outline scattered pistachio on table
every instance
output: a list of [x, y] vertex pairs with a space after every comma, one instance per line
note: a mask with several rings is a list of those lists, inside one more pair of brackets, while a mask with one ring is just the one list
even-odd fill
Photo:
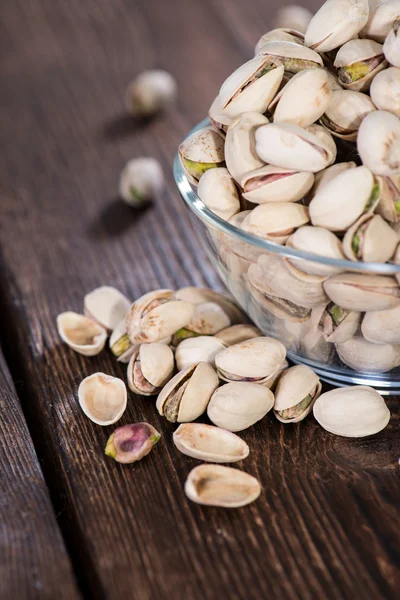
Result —
[[162, 70], [149, 70], [141, 73], [130, 83], [126, 91], [125, 98], [125, 104], [128, 111], [133, 117], [150, 117], [161, 111], [165, 110], [175, 101], [177, 94], [177, 84], [175, 79], [169, 72]]
[[150, 452], [155, 444], [159, 441], [161, 435], [154, 427], [147, 423], [142, 422], [122, 426], [116, 429], [108, 439], [105, 450], [105, 454], [120, 463], [127, 464], [140, 460]]
[[149, 157], [139, 157], [131, 160], [127, 162], [120, 176], [119, 187], [119, 195], [126, 203], [134, 207], [139, 207], [157, 198], [161, 193], [164, 187], [164, 176], [162, 168], [160, 164], [156, 159]]

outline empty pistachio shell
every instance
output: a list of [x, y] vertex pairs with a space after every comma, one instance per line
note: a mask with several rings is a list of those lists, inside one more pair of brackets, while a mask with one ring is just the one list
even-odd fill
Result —
[[207, 409], [207, 414], [212, 423], [218, 426], [233, 432], [244, 430], [257, 422], [261, 419], [272, 409], [274, 402], [274, 395], [267, 387], [246, 381], [242, 381], [224, 384], [214, 392]]
[[113, 287], [107, 286], [102, 286], [85, 295], [84, 300], [84, 313], [90, 318], [96, 321], [106, 329], [111, 332], [121, 321], [125, 316], [129, 308], [131, 303], [123, 294]]
[[325, 341], [332, 343], [343, 343], [355, 335], [359, 325], [362, 313], [345, 309], [331, 302], [324, 307], [320, 307], [313, 309], [311, 319], [312, 324], [316, 326], [323, 334]]
[[120, 419], [126, 409], [127, 401], [127, 391], [124, 382], [120, 379], [99, 372], [85, 378], [79, 386], [78, 393], [79, 403], [85, 415], [95, 423], [104, 426], [111, 425]]
[[248, 172], [259, 168], [265, 164], [259, 157], [256, 152], [255, 139], [255, 133], [260, 126], [269, 123], [268, 119], [263, 115], [256, 112], [245, 112], [233, 121], [227, 132], [225, 147], [225, 155], [227, 167], [232, 177], [240, 184], [243, 176]]
[[372, 82], [370, 90], [371, 98], [376, 107], [381, 110], [390, 112], [400, 118], [400, 68], [391, 67], [379, 73], [375, 77]]
[[208, 363], [199, 363], [199, 364], [191, 366], [176, 374], [164, 387], [158, 396], [156, 405], [159, 413], [167, 418], [171, 422], [190, 422], [196, 419], [203, 414], [214, 391], [218, 386], [218, 377], [214, 369]]
[[390, 32], [396, 19], [400, 16], [400, 0], [387, 0], [382, 2], [371, 11], [368, 18], [368, 21], [360, 32], [360, 37], [367, 38], [383, 43]]
[[202, 175], [209, 169], [224, 166], [224, 138], [222, 134], [209, 127], [193, 132], [180, 146], [178, 151], [180, 160], [187, 176], [190, 182], [197, 185]]
[[225, 346], [231, 346], [235, 344], [239, 343], [258, 337], [262, 336], [261, 330], [254, 326], [249, 324], [238, 324], [229, 327], [218, 332], [214, 337], [217, 338], [223, 342]]
[[199, 423], [187, 423], [179, 426], [173, 435], [173, 440], [175, 445], [182, 453], [194, 458], [207, 462], [222, 463], [230, 463], [239, 461], [244, 459], [248, 456], [250, 451], [246, 442], [232, 432], [217, 427]]
[[155, 444], [159, 441], [161, 434], [152, 426], [145, 422], [141, 422], [122, 426], [116, 429], [109, 438], [105, 450], [105, 454], [120, 463], [127, 464], [140, 460], [150, 452]]
[[314, 179], [314, 175], [309, 172], [300, 172], [270, 165], [267, 165], [258, 169], [245, 174], [240, 183], [244, 191], [243, 197], [253, 203], [260, 204], [271, 202], [296, 202], [304, 197], [313, 185]]
[[163, 386], [172, 376], [174, 369], [174, 356], [172, 351], [169, 346], [159, 343], [152, 343], [148, 344], [142, 344], [132, 355], [127, 370], [128, 387], [135, 393], [148, 396], [157, 394]]
[[325, 168], [334, 162], [336, 155], [328, 144], [320, 140], [317, 136], [302, 128], [290, 123], [270, 123], [259, 128], [256, 133], [256, 150], [260, 158], [266, 162], [282, 167], [302, 171], [316, 172]]
[[209, 117], [212, 124], [214, 128], [221, 132], [226, 133], [227, 130], [233, 119], [227, 115], [222, 113], [222, 108], [220, 96], [218, 95], [214, 100], [209, 110]]
[[324, 114], [321, 119], [321, 122], [328, 131], [336, 137], [350, 141], [356, 141], [359, 128], [361, 123], [366, 116], [373, 111], [375, 111], [375, 107], [370, 98], [365, 94], [352, 90], [337, 90], [332, 93], [331, 100]]
[[224, 220], [228, 220], [233, 216], [240, 211], [240, 201], [238, 191], [231, 176], [226, 168], [208, 169], [199, 182], [198, 189], [198, 195], [202, 202], [215, 214]]
[[313, 15], [307, 8], [296, 4], [293, 4], [280, 7], [275, 16], [274, 22], [276, 27], [285, 27], [293, 29], [303, 33], [305, 32], [310, 21]]
[[270, 202], [259, 205], [250, 212], [243, 222], [241, 228], [245, 231], [254, 235], [279, 243], [284, 243], [293, 232], [299, 227], [309, 222], [309, 217], [308, 208], [300, 204], [289, 202]]
[[346, 309], [364, 312], [364, 311], [385, 310], [396, 307], [400, 304], [400, 289], [395, 279], [389, 276], [379, 275], [367, 275], [349, 272], [337, 275], [330, 278], [323, 284], [326, 292], [330, 299], [336, 304]]
[[361, 327], [362, 332], [366, 340], [376, 344], [400, 344], [400, 306], [389, 310], [383, 311], [366, 312]]
[[134, 344], [130, 340], [127, 332], [126, 321], [125, 316], [113, 331], [110, 337], [109, 342], [109, 346], [111, 351], [118, 361], [124, 363], [128, 363], [132, 354], [136, 348]]
[[220, 340], [212, 336], [198, 336], [191, 338], [185, 339], [178, 345], [175, 353], [175, 357], [178, 370], [180, 371], [200, 362], [210, 363], [214, 367], [215, 361], [215, 356], [225, 348], [225, 344]]
[[222, 109], [222, 113], [232, 117], [238, 117], [242, 112], [253, 111], [261, 113], [265, 112], [269, 104], [278, 90], [283, 77], [284, 69], [282, 65], [272, 63], [267, 57], [256, 57], [240, 67], [233, 73], [228, 78], [223, 84], [219, 93]]
[[328, 52], [342, 45], [349, 40], [355, 37], [367, 22], [369, 11], [368, 0], [327, 0], [318, 11], [311, 20], [305, 33], [305, 44], [310, 47], [319, 52]]
[[87, 317], [74, 312], [69, 311], [57, 315], [57, 326], [58, 332], [62, 340], [71, 348], [75, 351], [85, 356], [93, 356], [99, 354], [105, 346], [107, 335], [106, 330], [96, 322]]
[[281, 28], [277, 28], [269, 31], [261, 36], [255, 47], [255, 55], [263, 55], [262, 49], [268, 42], [273, 41], [286, 41], [296, 43], [303, 45], [304, 35], [300, 32], [291, 28]]
[[388, 176], [396, 174], [400, 171], [400, 119], [393, 114], [385, 111], [374, 111], [367, 115], [362, 122], [360, 126], [357, 141], [357, 149], [360, 155], [364, 165], [370, 168], [372, 172], [378, 175], [384, 175]]
[[242, 471], [228, 467], [219, 465], [201, 465], [196, 467], [190, 472], [185, 484], [185, 493], [189, 499], [198, 504], [229, 508], [235, 508], [244, 506], [256, 500], [260, 494], [261, 488], [257, 479]]
[[380, 215], [371, 214], [362, 215], [353, 226], [348, 229], [343, 239], [343, 248], [346, 255], [350, 260], [372, 262], [385, 262], [391, 259], [399, 242], [399, 236]]
[[163, 70], [150, 70], [142, 73], [129, 84], [125, 97], [125, 103], [128, 110], [134, 117], [142, 117], [151, 116], [162, 110], [164, 110], [175, 100], [177, 93], [177, 83], [173, 76], [169, 73]]
[[[196, 305], [202, 303], [206, 303], [211, 302], [219, 305], [229, 318], [232, 324], [246, 322], [247, 318], [245, 314], [237, 305], [232, 296], [226, 292], [217, 292], [209, 288], [202, 288], [189, 286], [178, 290], [175, 295], [176, 299], [182, 300]], [[243, 213], [248, 213], [248, 211], [243, 211], [231, 219], [232, 224], [237, 217], [247, 216]]]
[[[345, 258], [339, 238], [332, 232], [321, 227], [313, 226], [302, 226], [293, 233], [288, 239], [286, 243], [287, 247], [334, 259], [343, 260]], [[325, 265], [316, 261], [291, 261], [297, 269], [313, 275], [327, 276], [338, 272], [339, 268], [328, 265]]]
[[387, 372], [400, 365], [400, 345], [387, 344], [381, 343], [380, 344], [372, 343], [362, 337], [356, 336], [343, 343], [336, 344], [336, 349], [339, 356], [343, 363], [355, 370], [360, 372], [381, 373]]
[[314, 403], [321, 391], [322, 387], [318, 376], [308, 366], [302, 365], [297, 365], [286, 370], [281, 376], [276, 387], [275, 394], [274, 413], [278, 420], [284, 423], [295, 423], [304, 419], [311, 411]]
[[322, 427], [331, 433], [346, 437], [363, 437], [375, 434], [385, 428], [390, 419], [390, 413], [381, 395], [371, 387], [363, 386], [355, 386], [351, 387], [340, 388], [324, 393], [319, 397], [314, 405], [313, 412], [315, 418]]
[[153, 158], [149, 157], [142, 157], [128, 161], [123, 170], [120, 177], [119, 188], [119, 194], [124, 201], [132, 206], [138, 206], [158, 197], [163, 189], [164, 185], [164, 176], [162, 168], [159, 162]]
[[382, 45], [372, 40], [364, 39], [352, 39], [342, 46], [339, 50], [334, 61], [334, 65], [338, 70], [339, 81], [343, 87], [357, 91], [367, 91], [375, 75], [387, 67]]
[[193, 316], [194, 308], [190, 302], [175, 299], [174, 291], [166, 289], [161, 289], [146, 294], [133, 303], [128, 312], [126, 318], [127, 332], [132, 343], [144, 343], [157, 342], [174, 333], [189, 323]]
[[299, 72], [304, 69], [313, 68], [319, 68], [323, 67], [323, 61], [319, 54], [311, 49], [297, 43], [282, 41], [269, 41], [259, 50], [264, 58], [273, 63], [282, 64], [286, 74], [294, 74]]

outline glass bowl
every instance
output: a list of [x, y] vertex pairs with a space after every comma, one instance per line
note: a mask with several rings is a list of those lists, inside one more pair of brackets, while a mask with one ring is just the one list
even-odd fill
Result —
[[[400, 281], [400, 266], [387, 263], [357, 263], [347, 260], [336, 260], [300, 251], [253, 236], [217, 216], [206, 207], [196, 194], [196, 190], [188, 180], [177, 155], [174, 162], [174, 176], [179, 191], [189, 210], [190, 219], [203, 247], [220, 277], [238, 303], [265, 335], [277, 338], [286, 345], [288, 358], [295, 363], [310, 365], [324, 381], [337, 386], [355, 384], [373, 386], [385, 394], [400, 394], [400, 345], [378, 344], [366, 341], [361, 332], [362, 313], [348, 320], [340, 331], [336, 330], [336, 343], [317, 326], [323, 307], [329, 300], [324, 301], [323, 282], [326, 278], [326, 270], [331, 271], [332, 275], [339, 273], [361, 273], [365, 275], [384, 275]], [[269, 289], [274, 288], [274, 297], [263, 295], [263, 277], [267, 277]], [[206, 118], [187, 135], [210, 124]], [[302, 298], [307, 297], [304, 309], [298, 307], [299, 292]], [[285, 305], [285, 314], [281, 309], [280, 302], [283, 297]], [[294, 314], [286, 317], [288, 305]]]

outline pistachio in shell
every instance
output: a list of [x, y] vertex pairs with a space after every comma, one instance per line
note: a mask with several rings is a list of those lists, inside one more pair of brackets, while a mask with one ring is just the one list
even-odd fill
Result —
[[364, 92], [368, 90], [374, 77], [387, 66], [382, 45], [372, 40], [366, 39], [352, 39], [342, 46], [339, 50], [334, 61], [334, 65], [338, 70], [338, 75], [340, 83], [344, 88]]
[[390, 112], [400, 118], [400, 68], [390, 67], [376, 75], [371, 84], [370, 91], [371, 98], [376, 107], [380, 110]]
[[361, 318], [361, 313], [357, 311], [353, 311], [343, 308], [332, 302], [325, 306], [313, 309], [311, 317], [311, 322], [321, 331], [326, 342], [333, 343], [342, 343], [348, 340], [354, 336], [359, 326]]
[[364, 312], [379, 310], [387, 310], [400, 305], [400, 289], [395, 279], [392, 277], [384, 275], [367, 275], [360, 273], [347, 272], [336, 275], [326, 280], [323, 285], [326, 292], [332, 302], [346, 309]]
[[379, 203], [376, 208], [376, 212], [381, 215], [388, 221], [394, 224], [400, 222], [400, 174], [386, 177], [384, 176], [378, 176], [376, 177], [380, 190], [380, 194]]
[[[297, 229], [288, 239], [286, 243], [286, 247], [337, 260], [345, 260], [341, 242], [335, 234], [327, 229], [316, 226], [305, 225]], [[298, 269], [312, 275], [327, 276], [334, 274], [341, 270], [337, 267], [328, 265], [315, 261], [309, 261], [289, 259], [292, 264]]]
[[269, 202], [296, 202], [302, 199], [310, 190], [314, 182], [314, 175], [309, 172], [300, 172], [271, 165], [267, 165], [256, 170], [245, 174], [241, 181], [241, 186], [243, 189], [243, 197], [253, 203], [258, 204], [263, 204]]
[[321, 118], [321, 122], [326, 129], [334, 136], [348, 141], [356, 141], [360, 125], [365, 117], [375, 110], [375, 107], [369, 96], [360, 92], [353, 90], [337, 90], [332, 92], [331, 100], [324, 114]]
[[369, 262], [385, 262], [391, 259], [400, 240], [399, 236], [381, 216], [369, 213], [361, 216], [346, 232], [343, 239], [343, 249], [346, 256], [349, 260]]
[[183, 453], [193, 458], [207, 462], [220, 463], [230, 463], [239, 461], [244, 459], [249, 455], [250, 449], [244, 440], [232, 432], [221, 428], [201, 423], [186, 423], [179, 426], [173, 435], [173, 441], [176, 447]]
[[215, 129], [225, 134], [227, 130], [233, 119], [227, 115], [222, 113], [222, 108], [220, 96], [218, 95], [214, 100], [209, 110], [209, 117], [212, 124]]
[[372, 343], [360, 336], [355, 336], [343, 343], [336, 344], [336, 350], [338, 355], [342, 362], [354, 370], [359, 372], [372, 373], [384, 373], [392, 370], [400, 365], [400, 345], [396, 344], [381, 344]]
[[261, 36], [257, 43], [255, 47], [255, 56], [264, 54], [263, 53], [262, 49], [268, 42], [273, 41], [286, 41], [295, 43], [303, 45], [304, 39], [304, 35], [300, 32], [296, 30], [290, 28], [284, 27], [279, 27], [269, 31]]
[[400, 0], [387, 0], [380, 3], [370, 11], [366, 24], [360, 32], [360, 37], [374, 40], [380, 43], [383, 43], [392, 29], [395, 22], [400, 16]]
[[172, 377], [174, 370], [174, 355], [170, 347], [165, 344], [159, 343], [152, 343], [148, 344], [142, 344], [132, 355], [128, 365], [127, 374], [128, 386], [135, 393], [147, 396], [157, 395], [166, 382]]
[[313, 198], [316, 195], [317, 191], [322, 190], [325, 185], [327, 184], [338, 175], [343, 172], [349, 169], [353, 168], [357, 166], [354, 161], [350, 161], [346, 162], [342, 162], [336, 163], [319, 172], [315, 174], [313, 186], [305, 199], [308, 204]]
[[278, 243], [284, 243], [295, 230], [309, 222], [309, 210], [303, 205], [291, 202], [269, 202], [258, 205], [250, 212], [241, 225], [241, 229], [253, 235]]
[[253, 171], [263, 166], [264, 163], [257, 154], [256, 149], [255, 134], [258, 128], [268, 123], [268, 119], [262, 114], [255, 112], [244, 112], [233, 121], [229, 127], [227, 132], [225, 146], [225, 156], [227, 167], [231, 176], [240, 184], [243, 177], [247, 172]]
[[231, 324], [229, 317], [219, 303], [213, 302], [205, 302], [194, 305], [192, 318], [186, 326], [176, 331], [172, 338], [172, 345], [176, 346], [184, 340], [190, 338], [205, 335], [213, 335], [222, 329], [225, 328]]
[[80, 354], [86, 356], [94, 356], [100, 353], [104, 348], [107, 338], [107, 331], [98, 323], [87, 317], [71, 311], [68, 311], [57, 315], [57, 329], [61, 338], [71, 349]]
[[260, 329], [253, 325], [249, 324], [237, 324], [229, 327], [218, 332], [214, 337], [220, 340], [226, 347], [252, 339], [258, 337], [262, 337], [262, 333]]
[[364, 165], [370, 168], [374, 174], [387, 176], [399, 174], [400, 170], [400, 119], [393, 114], [388, 112], [379, 110], [369, 113], [363, 120], [360, 126], [357, 141], [357, 149]]
[[118, 290], [110, 286], [102, 286], [85, 295], [84, 300], [84, 312], [87, 317], [96, 321], [110, 333], [115, 328], [125, 316], [131, 304], [129, 300]]
[[361, 330], [364, 337], [367, 341], [377, 344], [400, 344], [400, 306], [389, 310], [368, 312], [364, 316], [361, 326]]
[[[248, 320], [246, 315], [239, 307], [231, 295], [227, 292], [218, 292], [209, 288], [201, 287], [189, 286], [184, 288], [180, 288], [175, 294], [176, 299], [189, 302], [195, 305], [209, 302], [218, 304], [228, 317], [232, 324], [240, 323], [244, 323]], [[233, 224], [238, 222], [240, 218], [244, 218], [248, 213], [248, 211], [244, 211], [234, 216], [230, 221]]]
[[281, 376], [277, 384], [275, 392], [274, 414], [278, 420], [284, 423], [296, 423], [303, 420], [311, 411], [314, 403], [318, 397], [322, 389], [322, 385], [318, 377], [310, 367], [303, 365], [296, 365], [286, 370]]
[[226, 168], [219, 168], [217, 169], [210, 169], [204, 173], [199, 182], [197, 194], [201, 201], [215, 214], [224, 220], [228, 220], [241, 210], [240, 201], [238, 191], [232, 178], [229, 172]]
[[205, 172], [210, 169], [225, 166], [224, 145], [224, 138], [222, 134], [211, 127], [207, 127], [194, 132], [179, 147], [178, 154], [183, 168], [189, 180], [192, 184], [197, 185], [200, 179]]
[[394, 23], [392, 28], [387, 36], [383, 45], [383, 51], [386, 59], [391, 65], [396, 67], [400, 67], [400, 9], [399, 11], [399, 17]]
[[319, 54], [311, 49], [297, 43], [282, 41], [271, 41], [263, 45], [260, 51], [265, 59], [274, 63], [282, 64], [287, 75], [295, 74], [305, 69], [314, 69], [323, 67], [323, 61]]
[[199, 336], [185, 339], [176, 347], [175, 358], [178, 370], [180, 371], [200, 362], [205, 362], [215, 366], [215, 356], [225, 348], [223, 341], [214, 336]]

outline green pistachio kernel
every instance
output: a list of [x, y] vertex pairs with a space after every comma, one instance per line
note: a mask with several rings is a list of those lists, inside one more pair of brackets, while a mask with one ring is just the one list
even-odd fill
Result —
[[259, 79], [260, 78], [272, 70], [276, 68], [276, 65], [272, 63], [270, 63], [262, 68], [257, 74], [256, 72], [255, 78]]
[[352, 249], [355, 255], [357, 256], [360, 248], [360, 236], [357, 234], [356, 233], [353, 237], [352, 244]]
[[131, 186], [129, 189], [129, 193], [132, 199], [136, 201], [137, 203], [141, 203], [143, 202], [143, 198], [139, 192], [135, 188]]
[[293, 58], [289, 58], [281, 57], [284, 67], [285, 71], [293, 73], [297, 73], [305, 69], [314, 68], [321, 68], [321, 65], [313, 61]]
[[335, 304], [331, 304], [327, 309], [328, 314], [330, 315], [335, 325], [337, 326], [346, 318], [349, 313], [349, 311]]
[[309, 394], [302, 401], [296, 405], [287, 409], [281, 411], [277, 411], [280, 417], [285, 420], [292, 420], [300, 416], [309, 406], [313, 399], [313, 395]]
[[400, 200], [398, 201], [396, 201], [394, 205], [395, 207], [395, 211], [400, 214]]
[[113, 354], [117, 357], [121, 356], [122, 354], [130, 348], [131, 344], [131, 343], [127, 334], [126, 334], [122, 336], [111, 346], [111, 350]]
[[184, 166], [187, 171], [194, 179], [199, 180], [201, 177], [207, 170], [221, 166], [222, 163], [203, 163], [194, 161], [184, 158], [183, 161]]
[[339, 70], [340, 78], [344, 83], [352, 83], [366, 76], [371, 71], [369, 64], [365, 62], [360, 61], [352, 64], [348, 66], [341, 67]]
[[186, 328], [182, 328], [176, 332], [173, 336], [172, 341], [172, 346], [176, 346], [181, 342], [186, 339], [199, 336], [200, 334], [197, 333], [190, 330]]
[[380, 194], [380, 188], [379, 184], [375, 184], [372, 189], [371, 195], [370, 196], [365, 206], [364, 211], [364, 212], [368, 212], [373, 206], [377, 199], [379, 198]]

